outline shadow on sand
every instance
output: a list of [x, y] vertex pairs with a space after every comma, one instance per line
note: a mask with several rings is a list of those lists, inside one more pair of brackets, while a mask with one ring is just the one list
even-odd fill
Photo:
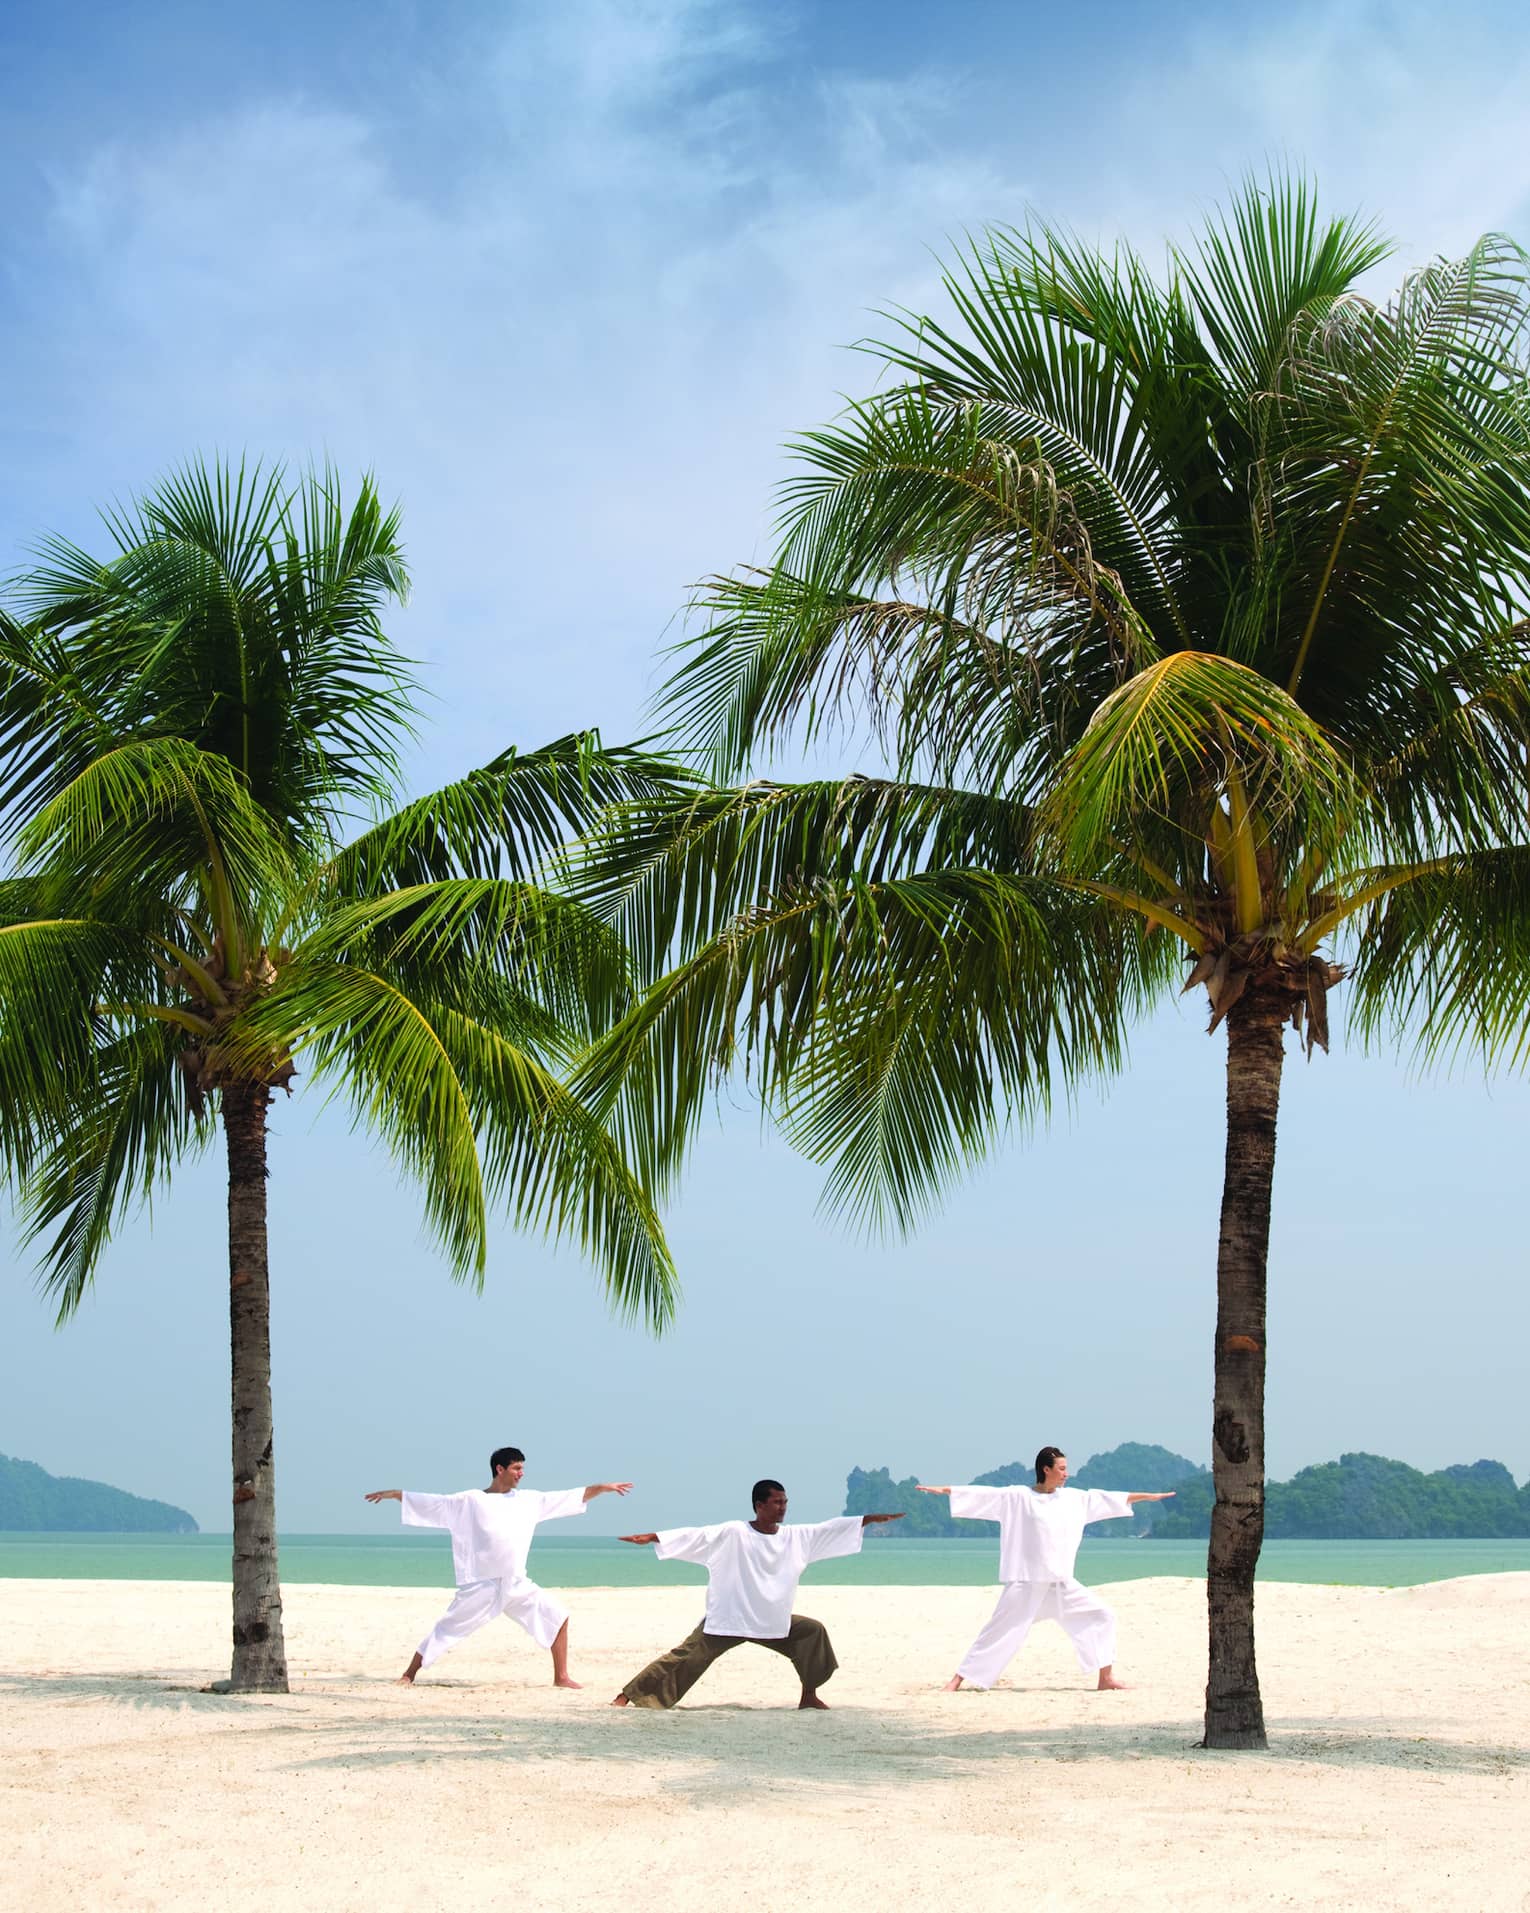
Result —
[[1271, 1722], [1271, 1747], [1263, 1754], [1222, 1755], [1197, 1748], [1188, 1721], [956, 1732], [925, 1720], [910, 1722], [870, 1709], [848, 1707], [805, 1719], [793, 1710], [720, 1707], [593, 1719], [585, 1713], [564, 1721], [469, 1722], [434, 1717], [384, 1725], [367, 1736], [343, 1732], [348, 1745], [310, 1753], [298, 1767], [364, 1769], [398, 1763], [588, 1761], [664, 1769], [665, 1792], [713, 1797], [742, 1796], [763, 1787], [796, 1786], [856, 1793], [908, 1784], [918, 1786], [970, 1777], [974, 1766], [1030, 1763], [1067, 1764], [1140, 1761], [1175, 1765], [1233, 1760], [1335, 1768], [1417, 1769], [1446, 1774], [1499, 1774], [1530, 1767], [1530, 1750], [1398, 1733], [1397, 1723]]
[[1194, 1721], [1084, 1722], [1047, 1726], [983, 1728], [922, 1713], [847, 1706], [822, 1714], [730, 1704], [685, 1706], [672, 1712], [577, 1708], [558, 1720], [490, 1713], [509, 1698], [485, 1693], [486, 1711], [474, 1719], [411, 1707], [376, 1709], [364, 1689], [309, 1687], [292, 1697], [242, 1697], [207, 1694], [160, 1676], [37, 1676], [0, 1676], [0, 1693], [69, 1703], [106, 1702], [137, 1709], [247, 1714], [252, 1732], [302, 1738], [302, 1757], [283, 1760], [289, 1770], [367, 1770], [452, 1763], [600, 1762], [662, 1773], [666, 1792], [727, 1799], [764, 1787], [810, 1787], [845, 1794], [908, 1784], [917, 1786], [970, 1776], [974, 1766], [1002, 1763], [1226, 1762], [1501, 1775], [1530, 1768], [1530, 1748], [1438, 1737], [1446, 1723], [1429, 1719], [1271, 1719], [1271, 1746], [1264, 1754], [1216, 1754], [1196, 1747]]

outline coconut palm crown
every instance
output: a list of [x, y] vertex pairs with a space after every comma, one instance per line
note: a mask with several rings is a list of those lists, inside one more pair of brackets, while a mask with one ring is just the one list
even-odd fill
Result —
[[895, 314], [878, 393], [799, 441], [774, 563], [708, 583], [666, 694], [669, 721], [724, 780], [781, 744], [844, 736], [874, 744], [878, 774], [810, 785], [758, 782], [624, 809], [611, 825], [586, 885], [649, 961], [671, 966], [602, 1050], [589, 1083], [619, 1109], [656, 1177], [673, 1173], [716, 1073], [746, 1060], [799, 1144], [830, 1166], [830, 1206], [907, 1227], [1015, 1117], [1038, 1110], [1055, 1082], [1117, 1063], [1124, 1023], [1164, 987], [1203, 988], [1228, 1048], [1228, 1138], [1218, 1257], [1206, 1744], [1263, 1745], [1251, 1602], [1263, 1522], [1266, 1261], [1284, 1028], [1326, 1048], [1329, 994], [1347, 975], [1365, 1029], [1407, 1028], [1426, 1050], [1519, 1042], [1527, 1004], [1530, 474], [1526, 256], [1503, 237], [1410, 274], [1384, 303], [1362, 290], [1389, 249], [1369, 225], [1323, 217], [1299, 180], [1251, 184], [1157, 275], [1127, 246], [1105, 254], [1041, 223], [977, 238], [945, 275], [945, 315]]
[[398, 749], [414, 718], [413, 676], [381, 627], [382, 609], [406, 589], [396, 521], [367, 481], [347, 512], [332, 472], [303, 478], [194, 463], [108, 523], [116, 551], [104, 561], [56, 541], [14, 586], [0, 632], [0, 802], [13, 868], [0, 887], [0, 1151], [61, 1320], [79, 1307], [119, 1221], [223, 1130], [229, 1170], [229, 1272], [233, 1374], [234, 1688], [286, 1688], [276, 1548], [266, 1217], [267, 1106], [300, 1072], [345, 1102], [414, 1178], [453, 1274], [482, 1283], [491, 1208], [577, 1242], [595, 1262], [618, 1309], [660, 1326], [674, 1306], [673, 1271], [649, 1193], [565, 1079], [575, 1056], [629, 1001], [628, 962], [607, 928], [539, 881], [546, 860], [607, 803], [670, 789], [666, 767], [636, 750], [603, 750], [593, 733], [501, 758], [439, 791], [398, 806]]

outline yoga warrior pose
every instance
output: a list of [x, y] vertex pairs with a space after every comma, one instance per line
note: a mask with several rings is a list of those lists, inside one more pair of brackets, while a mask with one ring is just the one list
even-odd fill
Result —
[[544, 1520], [581, 1514], [590, 1500], [603, 1493], [627, 1494], [632, 1482], [599, 1483], [562, 1491], [542, 1492], [520, 1488], [526, 1461], [518, 1447], [496, 1449], [490, 1459], [492, 1481], [488, 1488], [438, 1496], [394, 1489], [367, 1493], [367, 1502], [401, 1501], [402, 1524], [445, 1528], [451, 1533], [456, 1592], [450, 1605], [421, 1644], [399, 1681], [411, 1685], [418, 1671], [430, 1665], [457, 1642], [503, 1613], [516, 1620], [539, 1645], [551, 1651], [555, 1687], [575, 1689], [581, 1685], [568, 1674], [568, 1612], [525, 1575], [526, 1560], [535, 1527]]
[[1171, 1494], [1124, 1493], [1067, 1488], [1067, 1458], [1057, 1447], [1044, 1447], [1035, 1458], [1035, 1487], [920, 1487], [921, 1492], [949, 1496], [952, 1516], [999, 1521], [1001, 1594], [995, 1610], [945, 1689], [994, 1686], [1038, 1619], [1055, 1619], [1070, 1636], [1082, 1671], [1097, 1674], [1099, 1690], [1124, 1687], [1114, 1676], [1115, 1614], [1077, 1581], [1073, 1569], [1085, 1525], [1097, 1520], [1126, 1517], [1133, 1503], [1171, 1498]]
[[709, 1570], [705, 1619], [683, 1642], [650, 1664], [621, 1690], [611, 1705], [672, 1708], [718, 1657], [745, 1642], [762, 1645], [791, 1659], [801, 1681], [800, 1709], [826, 1709], [817, 1692], [838, 1666], [825, 1628], [819, 1621], [791, 1612], [800, 1576], [809, 1563], [859, 1552], [864, 1525], [900, 1520], [901, 1514], [849, 1516], [810, 1525], [784, 1526], [788, 1498], [780, 1482], [764, 1478], [752, 1490], [753, 1519], [704, 1528], [678, 1529], [619, 1537], [635, 1545], [655, 1545], [658, 1558], [697, 1562]]

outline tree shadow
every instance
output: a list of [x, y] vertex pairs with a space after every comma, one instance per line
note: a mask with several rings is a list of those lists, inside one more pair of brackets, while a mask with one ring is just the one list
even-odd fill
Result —
[[467, 1762], [606, 1762], [664, 1771], [665, 1793], [723, 1799], [771, 1786], [858, 1794], [889, 1785], [939, 1783], [969, 1777], [977, 1765], [1042, 1761], [1054, 1764], [1149, 1762], [1273, 1763], [1321, 1768], [1417, 1769], [1440, 1773], [1497, 1775], [1530, 1767], [1530, 1748], [1440, 1739], [1330, 1720], [1273, 1722], [1270, 1749], [1261, 1753], [1222, 1754], [1197, 1747], [1191, 1721], [969, 1730], [852, 1706], [805, 1717], [792, 1710], [725, 1705], [668, 1712], [613, 1710], [608, 1720], [582, 1712], [560, 1721], [503, 1719], [498, 1722], [431, 1716], [318, 1730], [350, 1742], [293, 1763], [298, 1770]]
[[0, 1673], [0, 1697], [57, 1701], [66, 1705], [102, 1700], [141, 1710], [175, 1711], [190, 1708], [202, 1713], [236, 1714], [256, 1704], [268, 1713], [289, 1701], [355, 1703], [353, 1686], [327, 1692], [324, 1683], [300, 1682], [290, 1694], [231, 1693], [207, 1684], [201, 1675], [158, 1672], [91, 1675], [38, 1673], [22, 1675]]
[[1265, 1752], [1220, 1753], [1199, 1748], [1194, 1719], [1127, 1722], [1085, 1720], [1041, 1726], [1009, 1726], [987, 1709], [990, 1726], [926, 1694], [906, 1708], [846, 1705], [821, 1714], [734, 1702], [683, 1706], [670, 1712], [579, 1706], [555, 1718], [487, 1711], [513, 1705], [514, 1689], [485, 1691], [486, 1712], [473, 1717], [428, 1710], [428, 1698], [375, 1712], [371, 1686], [304, 1684], [290, 1699], [304, 1704], [301, 1713], [285, 1705], [288, 1697], [215, 1694], [166, 1674], [95, 1675], [0, 1675], [0, 1695], [77, 1704], [102, 1701], [137, 1710], [246, 1717], [256, 1735], [302, 1735], [306, 1757], [287, 1762], [289, 1771], [431, 1766], [442, 1762], [601, 1762], [663, 1774], [666, 1792], [721, 1801], [763, 1788], [827, 1790], [840, 1795], [958, 1780], [984, 1764], [1218, 1763], [1496, 1775], [1530, 1769], [1530, 1747], [1441, 1737], [1448, 1724], [1432, 1717], [1283, 1717], [1269, 1721], [1271, 1744]]
[[29, 1675], [0, 1674], [0, 1694], [20, 1699], [48, 1699], [71, 1703], [109, 1701], [140, 1709], [180, 1709], [193, 1704], [204, 1710], [223, 1711], [237, 1707], [248, 1697], [223, 1695], [207, 1692], [190, 1676], [126, 1673], [106, 1676], [37, 1674]]

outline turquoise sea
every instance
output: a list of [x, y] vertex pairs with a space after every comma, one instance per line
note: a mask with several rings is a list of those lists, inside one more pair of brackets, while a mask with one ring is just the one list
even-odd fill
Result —
[[[1276, 1541], [1265, 1544], [1259, 1569], [1263, 1579], [1306, 1583], [1399, 1586], [1480, 1573], [1530, 1570], [1530, 1539], [1491, 1541]], [[26, 1578], [223, 1581], [230, 1573], [230, 1536], [0, 1533], [0, 1578]], [[286, 1535], [279, 1540], [280, 1571], [284, 1582], [374, 1586], [451, 1586], [450, 1552], [443, 1536], [395, 1533], [383, 1535]], [[821, 1585], [989, 1585], [996, 1579], [997, 1549], [993, 1540], [876, 1540], [859, 1555], [815, 1566], [806, 1578]], [[605, 1537], [546, 1537], [535, 1542], [528, 1565], [534, 1577], [551, 1587], [675, 1585], [705, 1580], [699, 1568], [655, 1561], [652, 1551]], [[1204, 1572], [1205, 1542], [1089, 1539], [1082, 1545], [1077, 1572], [1087, 1584], [1165, 1575], [1198, 1576]]]

